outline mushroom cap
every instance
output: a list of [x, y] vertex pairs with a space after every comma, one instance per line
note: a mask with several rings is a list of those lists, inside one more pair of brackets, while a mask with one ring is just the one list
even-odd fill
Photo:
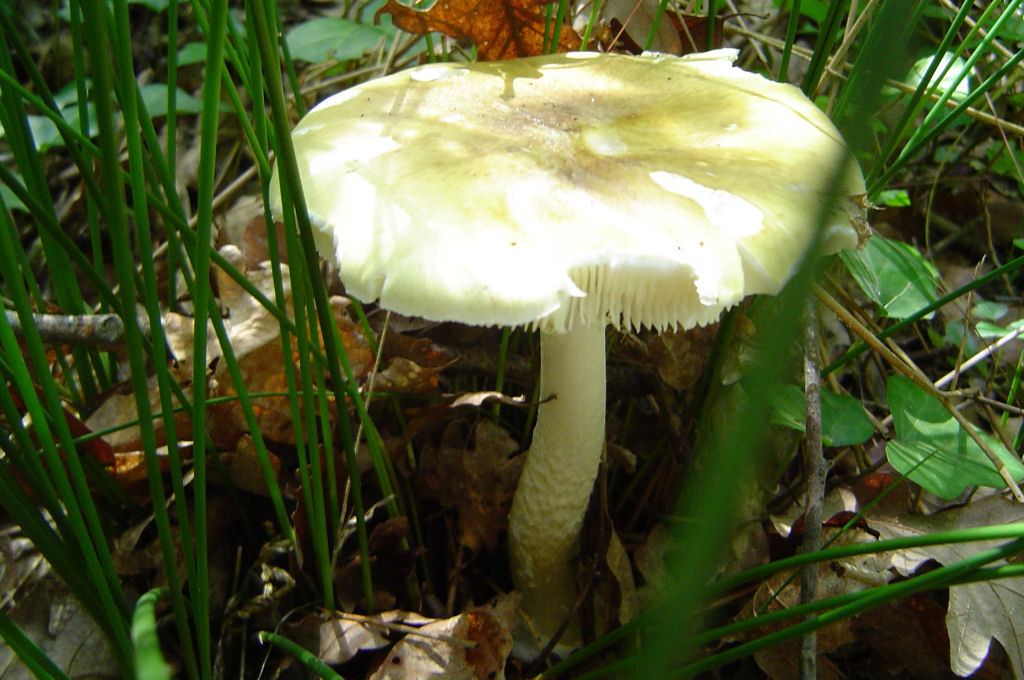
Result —
[[[435, 320], [484, 325], [534, 324], [547, 331], [563, 331], [576, 323], [686, 328], [715, 321], [723, 310], [753, 293], [775, 293], [787, 282], [812, 241], [830, 181], [847, 156], [843, 139], [827, 117], [797, 89], [733, 67], [734, 49], [685, 56], [571, 53], [493, 62], [428, 64], [355, 86], [323, 101], [300, 121], [292, 135], [303, 188], [322, 256], [337, 264], [349, 295], [396, 312]], [[862, 202], [851, 198], [866, 193], [861, 172], [850, 162], [839, 184], [840, 196], [826, 218], [823, 251], [855, 246], [864, 220]], [[271, 186], [272, 208], [280, 211], [280, 190], [276, 176]]]

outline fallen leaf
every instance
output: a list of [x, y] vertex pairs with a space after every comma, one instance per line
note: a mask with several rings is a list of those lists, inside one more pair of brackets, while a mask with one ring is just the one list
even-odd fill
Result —
[[[231, 483], [239, 489], [257, 495], [265, 497], [269, 496], [267, 485], [252, 437], [247, 434], [239, 438], [233, 451], [219, 453], [222, 465], [211, 468], [211, 474], [215, 481], [220, 476], [218, 471], [223, 470], [227, 475]], [[268, 450], [269, 462], [276, 478], [280, 471], [281, 463], [277, 456]]]
[[[142, 446], [141, 432], [137, 424], [123, 426], [139, 419], [136, 398], [131, 392], [112, 391], [89, 417], [84, 424], [91, 431], [107, 431], [103, 438], [115, 454], [140, 451]], [[147, 382], [151, 413], [159, 413], [161, 409], [157, 381], [155, 377], [150, 377]], [[191, 437], [191, 422], [180, 412], [175, 414], [174, 421], [177, 435], [179, 439]], [[153, 420], [157, 444], [162, 446], [165, 442], [164, 419], [156, 416]], [[117, 461], [115, 455], [115, 465], [121, 464]]]
[[[109, 643], [103, 631], [62, 582], [52, 575], [26, 587], [5, 614], [30, 641], [34, 642], [51, 663], [70, 677], [120, 677], [119, 669], [110, 653]], [[0, 680], [27, 680], [33, 676], [28, 667], [20, 661], [10, 646], [0, 642]]]
[[[468, 40], [477, 46], [477, 58], [481, 61], [488, 61], [545, 54], [545, 28], [548, 22], [544, 7], [551, 4], [546, 0], [438, 0], [429, 10], [419, 11], [393, 0], [389, 0], [376, 14], [391, 14], [394, 25], [410, 33], [420, 35], [438, 31], [458, 40]], [[580, 39], [566, 19], [556, 44], [559, 52], [571, 51], [580, 48]]]
[[479, 607], [449, 619], [439, 620], [420, 626], [415, 633], [410, 633], [397, 643], [374, 673], [370, 676], [370, 680], [464, 680], [469, 678], [488, 679], [503, 677], [505, 662], [512, 648], [512, 629], [516, 604], [513, 596], [504, 596], [491, 606]]
[[348, 661], [361, 651], [371, 651], [383, 648], [391, 644], [389, 633], [402, 629], [402, 626], [420, 626], [432, 620], [415, 613], [396, 610], [392, 610], [367, 616], [361, 616], [339, 613], [323, 622], [320, 627], [319, 659], [329, 664], [337, 666]]
[[871, 610], [853, 619], [853, 631], [859, 641], [868, 645], [886, 662], [887, 675], [896, 676], [899, 671], [906, 671], [911, 677], [930, 680], [952, 677], [948, 661], [948, 640], [942, 619], [944, 613], [930, 593], [919, 593]]
[[389, 361], [386, 368], [378, 373], [373, 381], [373, 391], [378, 392], [386, 392], [402, 394], [428, 394], [435, 393], [438, 389], [438, 376], [440, 369], [423, 367], [411, 360], [400, 357], [395, 357]]
[[693, 386], [699, 379], [708, 360], [718, 329], [718, 323], [707, 326], [699, 327], [684, 331], [667, 331], [656, 334], [647, 343], [647, 350], [661, 379], [676, 390], [683, 390]]
[[482, 406], [485, 402], [496, 401], [499, 403], [512, 406], [523, 406], [527, 405], [523, 396], [511, 397], [507, 396], [500, 392], [492, 391], [484, 391], [480, 392], [470, 392], [462, 393], [455, 397], [447, 407], [454, 408], [465, 405], [477, 407]]
[[[1021, 633], [1021, 614], [1024, 610], [1024, 576], [950, 587], [946, 626], [949, 635], [951, 668], [957, 675], [968, 676], [975, 672], [986, 658], [992, 638], [1001, 643], [1013, 668], [1015, 678], [1024, 678], [1024, 637]], [[890, 519], [872, 518], [869, 524], [885, 538], [892, 538], [925, 535], [940, 531], [997, 525], [1021, 521], [1021, 506], [997, 493], [982, 500], [928, 516], [907, 516]], [[1000, 545], [1001, 541], [982, 541], [921, 547], [892, 555], [892, 564], [904, 575], [911, 573], [923, 562], [932, 559], [946, 566]]]
[[[392, 607], [406, 591], [408, 580], [419, 552], [408, 547], [409, 521], [407, 517], [394, 517], [377, 524], [370, 533], [368, 548], [373, 571], [374, 604], [379, 607]], [[335, 574], [336, 592], [340, 601], [352, 608], [362, 599], [361, 578], [361, 556], [356, 552]]]
[[[799, 576], [793, 577], [788, 572], [775, 574], [761, 584], [754, 596], [740, 615], [740, 619], [753, 618], [761, 614], [789, 608], [799, 604], [800, 592]], [[796, 680], [801, 677], [799, 665], [801, 640], [797, 638], [761, 650], [754, 655], [758, 666], [773, 680]], [[834, 662], [826, 655], [854, 641], [849, 620], [844, 620], [817, 630], [817, 666], [819, 679], [837, 679], [843, 677]], [[818, 570], [818, 597], [823, 598], [863, 589], [864, 585], [835, 573], [827, 564], [821, 564]], [[790, 623], [781, 622], [762, 626], [758, 634], [767, 634], [787, 627]]]
[[463, 422], [455, 421], [446, 428], [440, 447], [424, 446], [416, 478], [426, 497], [436, 499], [447, 507], [458, 508], [459, 542], [474, 551], [485, 545], [491, 551], [496, 549], [499, 535], [507, 526], [507, 504], [511, 501], [522, 464], [522, 456], [512, 456], [520, 447], [505, 431], [489, 420], [480, 420], [473, 429], [474, 448], [469, 450]]

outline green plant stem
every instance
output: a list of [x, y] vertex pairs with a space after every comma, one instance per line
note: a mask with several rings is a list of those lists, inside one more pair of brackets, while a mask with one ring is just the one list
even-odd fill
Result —
[[270, 642], [298, 660], [309, 670], [324, 680], [345, 680], [338, 674], [327, 664], [322, 661], [313, 654], [296, 643], [283, 636], [267, 631], [261, 631], [258, 636], [261, 643]]
[[776, 78], [778, 82], [788, 82], [789, 65], [801, 16], [800, 12], [802, 0], [792, 0], [792, 5], [789, 9], [786, 34], [784, 46], [781, 54], [778, 71]]
[[1017, 500], [1024, 504], [1024, 494], [1021, 490], [1003, 462], [989, 444], [955, 406], [948, 395], [936, 388], [917, 366], [904, 360], [878, 340], [875, 335], [846, 310], [826, 291], [815, 284], [814, 291], [817, 297], [852, 331], [883, 357], [887, 363], [941, 403], [966, 433], [981, 449], [989, 459]]
[[207, 390], [206, 369], [207, 318], [212, 296], [209, 287], [212, 216], [219, 110], [227, 18], [227, 0], [210, 0], [209, 24], [206, 30], [206, 69], [200, 121], [196, 239], [192, 262], [196, 285], [193, 291], [194, 311], [194, 329], [192, 387], [193, 421], [193, 503], [196, 579], [189, 583], [196, 631], [200, 677], [209, 678], [212, 668], [209, 597], [207, 526], [207, 499], [206, 394]]
[[136, 673], [139, 680], [170, 680], [171, 676], [170, 668], [164, 658], [160, 648], [155, 611], [157, 602], [169, 595], [167, 588], [156, 588], [145, 593], [138, 600], [132, 620], [131, 633], [135, 654]]
[[775, 633], [769, 634], [716, 655], [682, 667], [668, 677], [691, 677], [698, 673], [750, 655], [757, 651], [803, 635], [898, 599], [919, 592], [946, 587], [973, 571], [991, 562], [1024, 551], [1024, 539], [1018, 539], [1002, 547], [986, 550], [951, 565], [947, 565], [909, 580], [870, 589], [851, 602]]
[[[277, 159], [282, 183], [282, 197], [292, 197], [294, 215], [301, 237], [302, 250], [307, 271], [318, 271], [317, 256], [312, 236], [312, 227], [305, 209], [305, 202], [289, 134], [287, 108], [285, 104], [275, 44], [270, 33], [270, 23], [263, 12], [255, 11], [252, 17], [261, 55], [278, 147]], [[372, 429], [372, 424], [356, 388], [331, 310], [323, 282], [312, 287], [316, 311], [323, 337], [329, 375], [336, 392], [347, 392], [365, 425]], [[357, 535], [361, 556], [361, 571], [363, 590], [368, 609], [373, 610], [373, 592], [365, 514], [354, 444], [346, 440], [345, 455], [351, 484], [350, 490], [357, 527]], [[344, 436], [348, 427], [342, 402], [338, 403], [339, 421]], [[381, 456], [375, 429], [366, 436], [372, 452], [375, 446]], [[286, 224], [290, 215], [286, 206]]]
[[12, 621], [5, 611], [0, 610], [0, 635], [4, 640], [9, 648], [17, 654], [19, 660], [34, 677], [40, 680], [70, 680], [69, 676], [62, 670], [23, 632], [19, 626]]
[[[152, 421], [145, 355], [150, 355], [157, 366], [168, 366], [168, 361], [157, 292], [156, 274], [152, 259], [144, 254], [152, 253], [144, 153], [139, 135], [126, 135], [128, 154], [128, 176], [132, 196], [134, 235], [140, 254], [138, 258], [140, 273], [140, 290], [147, 314], [151, 343], [148, 348], [143, 345], [143, 334], [134, 314], [134, 304], [122, 306], [122, 315], [130, 308], [132, 316], [122, 320], [127, 326], [126, 337], [131, 357], [133, 391], [140, 419], [140, 433], [146, 458], [147, 479], [153, 503], [154, 518], [165, 566], [177, 563], [177, 542], [172, 532], [166, 504], [160, 461], [156, 455], [157, 443]], [[126, 2], [115, 2], [114, 6], [113, 49], [118, 68], [122, 115], [127, 129], [138, 129], [142, 126], [139, 111], [139, 100], [132, 61], [132, 38]], [[200, 674], [180, 578], [176, 569], [166, 568], [166, 575], [170, 589], [177, 633], [182, 644], [184, 666], [190, 677], [197, 678]], [[162, 412], [170, 414], [174, 411], [171, 396], [173, 379], [166, 370], [156, 372], [157, 385]], [[164, 429], [167, 448], [180, 487], [180, 466], [174, 422], [168, 417]], [[119, 274], [121, 289], [134, 300], [135, 270], [127, 265], [123, 254]], [[185, 541], [182, 550], [187, 564], [192, 564], [190, 533], [186, 528], [182, 534]], [[195, 569], [189, 569], [190, 578], [200, 578]], [[184, 510], [184, 497], [180, 496], [179, 511]]]
[[[906, 318], [876, 334], [877, 340], [884, 340], [924, 318], [931, 313], [967, 294], [969, 292], [975, 290], [1024, 266], [1024, 254], [987, 273], [980, 276], [929, 304]], [[841, 356], [822, 369], [822, 374], [826, 375], [838, 369], [868, 349], [868, 344], [862, 341], [856, 344]]]

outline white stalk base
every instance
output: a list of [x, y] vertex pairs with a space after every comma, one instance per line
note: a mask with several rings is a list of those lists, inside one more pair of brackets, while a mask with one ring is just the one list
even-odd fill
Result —
[[[540, 399], [556, 398], [540, 405], [530, 450], [516, 491], [509, 518], [511, 565], [516, 588], [522, 595], [522, 610], [543, 646], [569, 616], [576, 599], [575, 568], [579, 534], [601, 459], [604, 441], [606, 400], [605, 367], [605, 337], [603, 323], [573, 329], [567, 333], [541, 333]], [[580, 634], [577, 622], [573, 620], [562, 638], [561, 648], [578, 646]]]

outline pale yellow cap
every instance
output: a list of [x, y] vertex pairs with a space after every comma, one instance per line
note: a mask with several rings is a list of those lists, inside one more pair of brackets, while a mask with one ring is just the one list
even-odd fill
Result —
[[[735, 50], [719, 50], [689, 56], [571, 53], [499, 62], [429, 64], [350, 88], [322, 102], [298, 123], [293, 138], [308, 209], [319, 231], [318, 246], [323, 256], [337, 265], [349, 295], [397, 312], [436, 320], [485, 325], [531, 325], [559, 332], [581, 321], [621, 326], [688, 327], [709, 323], [748, 294], [778, 292], [792, 274], [813, 239], [822, 200], [846, 153], [844, 142], [828, 118], [796, 88], [734, 67]], [[826, 217], [824, 252], [855, 246], [864, 221], [864, 180], [852, 162], [840, 180], [840, 199]], [[271, 187], [273, 207], [280, 210], [277, 177]]]

